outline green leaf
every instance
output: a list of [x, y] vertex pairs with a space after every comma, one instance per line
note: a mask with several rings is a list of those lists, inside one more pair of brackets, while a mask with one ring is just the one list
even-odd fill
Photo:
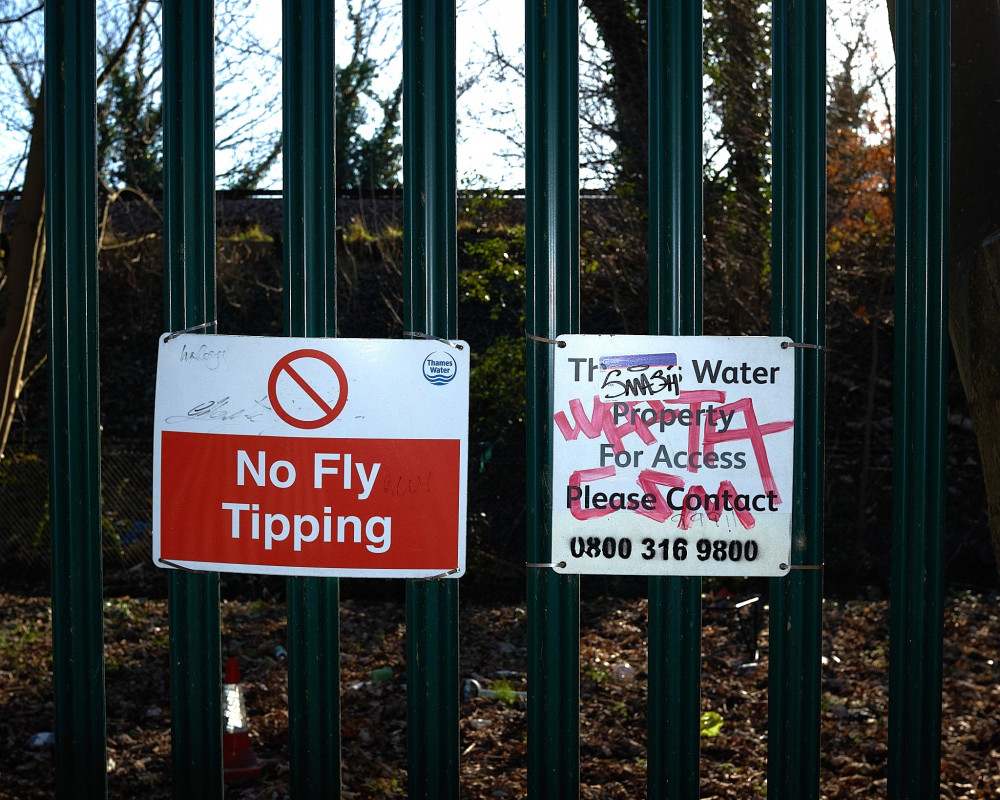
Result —
[[722, 716], [716, 712], [709, 711], [702, 714], [700, 718], [700, 735], [703, 737], [713, 737], [718, 736], [724, 721]]

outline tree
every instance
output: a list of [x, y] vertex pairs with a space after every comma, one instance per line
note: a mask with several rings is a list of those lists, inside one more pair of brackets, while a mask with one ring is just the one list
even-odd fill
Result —
[[[705, 73], [708, 80], [707, 97], [712, 113], [707, 139], [712, 151], [705, 164], [705, 254], [707, 267], [725, 284], [737, 287], [738, 298], [733, 320], [739, 330], [766, 330], [767, 307], [762, 279], [769, 262], [769, 148], [770, 122], [768, 100], [770, 91], [769, 20], [765, 7], [747, 0], [707, 0], [705, 7]], [[648, 140], [647, 0], [583, 0], [586, 13], [598, 29], [602, 50], [584, 57], [598, 60], [607, 77], [594, 88], [584, 88], [581, 94], [598, 102], [583, 104], [582, 110], [591, 131], [614, 142], [612, 170], [616, 189], [627, 193], [641, 206], [645, 204], [648, 182], [646, 171]], [[598, 112], [602, 103], [613, 110], [608, 116]], [[646, 263], [643, 253], [637, 261]]]
[[45, 254], [44, 209], [44, 105], [41, 89], [34, 101], [34, 121], [31, 133], [24, 184], [12, 231], [0, 262], [0, 362], [3, 368], [0, 396], [0, 456], [3, 452], [15, 414], [16, 405], [26, 382], [34, 370], [25, 375], [25, 363], [36, 303], [41, 285]]
[[[0, 455], [4, 452], [21, 392], [40, 364], [27, 367], [26, 358], [45, 261], [44, 141], [45, 131], [42, 97], [42, 6], [29, 5], [25, 0], [8, 0], [0, 14], [0, 52], [6, 63], [0, 100], [8, 133], [17, 129], [28, 141], [20, 198], [13, 225], [0, 257], [0, 369], [4, 378], [0, 386]], [[148, 0], [132, 0], [103, 8], [97, 49], [102, 66], [98, 75], [99, 144], [101, 179], [109, 203], [125, 185], [144, 192], [156, 192], [162, 187], [160, 155], [161, 125], [157, 86], [160, 64], [149, 57], [158, 36], [157, 7]], [[222, 5], [220, 29], [233, 32], [221, 39], [220, 49], [234, 49], [244, 54], [255, 53], [255, 43], [244, 38], [244, 28], [233, 24], [248, 4], [246, 0], [232, 0]], [[239, 149], [251, 133], [246, 125], [231, 124], [226, 145]], [[226, 118], [245, 106], [245, 102], [223, 110], [219, 116]], [[15, 177], [21, 164], [8, 164]]]
[[[23, 181], [14, 228], [3, 236], [0, 254], [0, 361], [4, 376], [0, 398], [0, 455], [4, 451], [19, 398], [26, 382], [40, 365], [25, 365], [44, 262], [44, 124], [41, 99], [42, 45], [42, 7], [31, 0], [0, 0], [0, 52], [7, 66], [0, 74], [0, 134], [23, 136], [29, 143], [25, 164], [3, 165]], [[160, 105], [159, 6], [149, 0], [126, 0], [102, 7], [99, 18], [98, 137], [99, 174], [105, 202], [112, 202], [126, 189], [153, 199], [162, 191], [162, 117]], [[250, 0], [226, 0], [217, 5], [216, 65], [222, 76], [216, 85], [218, 149], [231, 156], [232, 165], [216, 178], [235, 188], [251, 189], [259, 185], [281, 154], [281, 131], [259, 136], [254, 127], [260, 118], [275, 114], [281, 100], [272, 78], [280, 62], [276, 48], [255, 38], [246, 20], [253, 11]], [[382, 188], [395, 184], [400, 167], [401, 147], [399, 140], [401, 85], [387, 98], [377, 95], [375, 81], [386, 62], [372, 58], [369, 50], [388, 14], [378, 3], [365, 0], [356, 8], [348, 4], [348, 18], [353, 28], [351, 60], [338, 70], [338, 185], [345, 191]], [[374, 104], [383, 117], [369, 137], [364, 134]]]
[[[631, 193], [640, 201], [648, 190], [647, 160], [648, 126], [648, 68], [646, 23], [648, 16], [648, 0], [583, 0], [584, 12], [597, 27], [601, 48], [591, 46], [584, 51], [583, 60], [591, 62], [603, 79], [583, 82], [581, 112], [593, 135], [610, 140], [615, 146], [611, 169], [596, 165], [596, 171], [612, 175], [616, 186]], [[610, 107], [612, 114], [602, 113], [602, 107]]]
[[[952, 96], [950, 264], [948, 306], [950, 336], [977, 437], [986, 488], [991, 539], [1000, 566], [1000, 234], [1000, 147], [1000, 60], [996, 56], [1000, 43], [1000, 4], [977, 0], [968, 4], [955, 4], [952, 20]], [[894, 9], [890, 0], [890, 20]]]
[[888, 550], [889, 542], [874, 530], [889, 531], [892, 526], [869, 526], [869, 516], [889, 515], [889, 493], [880, 487], [879, 450], [889, 453], [891, 445], [877, 446], [877, 408], [890, 402], [891, 358], [885, 358], [883, 341], [891, 328], [891, 295], [894, 260], [894, 204], [895, 186], [893, 130], [888, 112], [884, 118], [873, 110], [873, 89], [884, 89], [884, 74], [878, 71], [867, 74], [859, 83], [857, 61], [873, 54], [872, 46], [864, 32], [868, 14], [863, 9], [852, 27], [858, 32], [853, 42], [840, 42], [845, 51], [840, 70], [829, 80], [827, 118], [827, 329], [828, 346], [856, 364], [848, 382], [847, 375], [836, 375], [837, 384], [847, 387], [838, 399], [840, 414], [862, 422], [861, 444], [841, 449], [833, 458], [845, 469], [836, 489], [830, 489], [829, 503], [839, 502], [838, 492], [849, 494], [856, 508], [854, 538], [831, 535], [829, 549], [846, 548], [856, 569], [874, 562], [873, 555]]
[[106, 183], [112, 186], [126, 186], [150, 195], [160, 194], [163, 188], [162, 139], [162, 107], [155, 99], [158, 92], [156, 64], [149, 64], [147, 45], [151, 33], [149, 25], [140, 25], [137, 31], [135, 51], [129, 55], [132, 63], [127, 63], [125, 58], [118, 62], [109, 74], [107, 93], [98, 112], [98, 157], [99, 171]]
[[[336, 101], [336, 183], [339, 192], [356, 192], [387, 188], [396, 185], [401, 168], [402, 146], [400, 138], [400, 122], [402, 87], [401, 81], [390, 96], [382, 98], [377, 94], [374, 83], [385, 62], [377, 60], [370, 55], [370, 46], [382, 18], [377, 7], [364, 3], [358, 10], [349, 4], [347, 11], [348, 21], [352, 27], [351, 58], [347, 64], [336, 69], [337, 92]], [[364, 135], [363, 130], [372, 123], [368, 116], [371, 104], [380, 110], [382, 118], [370, 136]]]
[[709, 103], [718, 121], [713, 157], [707, 159], [704, 203], [706, 232], [705, 255], [708, 267], [736, 290], [738, 301], [732, 321], [739, 332], [766, 333], [769, 313], [765, 279], [770, 263], [770, 87], [769, 11], [765, 6], [745, 0], [707, 0], [705, 43]]
[[[978, 0], [972, 3], [953, 6], [951, 22], [951, 97], [949, 263], [948, 317], [951, 342], [977, 438], [987, 498], [989, 527], [996, 563], [1000, 570], [1000, 192], [995, 191], [1000, 179], [1000, 150], [996, 145], [1000, 132], [1000, 62], [995, 55], [1000, 39], [1000, 7], [996, 3]], [[889, 23], [895, 40], [896, 0], [886, 0]]]
[[[373, 49], [387, 51], [384, 31], [391, 26], [391, 12], [377, 0], [364, 0], [356, 7], [349, 0], [346, 4], [346, 18], [351, 30], [350, 58], [345, 65], [336, 67], [335, 77], [337, 88], [335, 116], [336, 126], [336, 183], [339, 192], [371, 191], [396, 186], [401, 168], [402, 147], [400, 136], [402, 89], [401, 81], [388, 96], [380, 96], [376, 86], [379, 76], [393, 58], [392, 51], [378, 58], [372, 55]], [[280, 158], [282, 145], [280, 132], [257, 143], [241, 143], [247, 151], [244, 161], [224, 175], [230, 189], [255, 189]]]
[[[0, 455], [4, 450], [21, 392], [34, 369], [25, 374], [26, 355], [45, 261], [44, 142], [45, 130], [43, 92], [40, 75], [34, 82], [31, 69], [40, 67], [40, 60], [25, 59], [23, 51], [12, 61], [11, 56], [15, 49], [10, 38], [4, 38], [2, 48], [32, 119], [24, 182], [12, 232], [2, 265], [3, 269], [0, 285], [0, 362], [3, 380], [0, 396]], [[138, 0], [131, 9], [131, 18], [114, 47], [108, 49], [104, 67], [98, 78], [98, 85], [103, 84], [120, 65], [138, 32], [148, 0]], [[42, 10], [38, 7], [27, 9], [4, 20], [5, 32], [13, 25], [37, 18]], [[32, 85], [40, 87], [33, 93]]]
[[[978, 0], [971, 5], [955, 6], [952, 22], [952, 101], [949, 326], [954, 352], [977, 436], [988, 500], [991, 537], [1000, 565], [1000, 190], [1000, 66], [1000, 4]], [[719, 123], [718, 146], [724, 165], [718, 170], [710, 157], [705, 171], [706, 269], [712, 270], [727, 262], [737, 264], [749, 248], [750, 256], [738, 272], [745, 292], [753, 287], [744, 281], [767, 262], [767, 127], [768, 65], [763, 36], [767, 29], [761, 6], [736, 0], [706, 0], [706, 72], [712, 82], [710, 98]], [[834, 177], [844, 183], [844, 201], [831, 209], [831, 246], [842, 248], [840, 255], [880, 259], [892, 245], [884, 215], [893, 194], [891, 132], [885, 132], [881, 143], [871, 148], [855, 135], [867, 125], [850, 80], [849, 63], [832, 88], [836, 106], [833, 110], [843, 135], [832, 138]], [[638, 104], [644, 101], [646, 86], [639, 55], [645, 48], [642, 0], [585, 0], [586, 9], [599, 28], [608, 56], [606, 96], [615, 109], [615, 123], [600, 128], [616, 142], [616, 174], [621, 182], [641, 185], [642, 167], [629, 165], [645, 148], [625, 137], [646, 131]], [[895, 0], [887, 0], [890, 22], [894, 22]]]

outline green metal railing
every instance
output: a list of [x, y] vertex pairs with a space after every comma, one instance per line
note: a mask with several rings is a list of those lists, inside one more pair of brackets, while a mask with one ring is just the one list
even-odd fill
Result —
[[[888, 791], [892, 798], [936, 798], [939, 789], [945, 288], [948, 166], [949, 6], [942, 0], [897, 3], [898, 125], [896, 464]], [[96, 281], [95, 7], [92, 2], [46, 2], [45, 122], [51, 413], [50, 451], [57, 788], [60, 797], [102, 797], [107, 795], [103, 657]], [[819, 797], [820, 657], [823, 547], [825, 8], [818, 0], [775, 0], [773, 12], [773, 332], [798, 341], [795, 456], [800, 479], [794, 501], [792, 574], [772, 581], [768, 796], [788, 800]], [[528, 785], [531, 798], [577, 797], [580, 789], [579, 580], [549, 568], [553, 338], [579, 330], [578, 7], [567, 0], [526, 0], [527, 414]], [[650, 333], [699, 334], [702, 322], [702, 7], [696, 0], [649, 4], [649, 109]], [[404, 5], [404, 321], [406, 330], [450, 339], [458, 336], [455, 175], [455, 0], [408, 0]], [[336, 332], [333, 13], [329, 2], [284, 0], [284, 262], [286, 333], [330, 337]], [[165, 325], [174, 331], [205, 323], [215, 332], [213, 6], [194, 0], [172, 0], [163, 4]], [[701, 584], [698, 578], [652, 578], [649, 585], [648, 797], [699, 797]], [[173, 792], [182, 798], [223, 796], [219, 575], [172, 572], [170, 578]], [[459, 797], [458, 583], [432, 579], [407, 585], [408, 796], [424, 798]], [[292, 795], [299, 798], [340, 796], [339, 622], [337, 580], [295, 578], [288, 581], [289, 727]]]
[[[164, 269], [165, 326], [172, 331], [208, 324], [207, 332], [214, 332], [216, 315], [214, 156], [214, 41], [212, 9], [195, 0], [186, 0], [163, 5], [164, 213], [165, 264]], [[217, 573], [199, 574], [176, 571], [169, 574], [170, 646], [172, 717], [173, 782], [176, 797], [203, 798], [219, 796], [223, 787], [219, 577]]]
[[[451, 339], [458, 336], [456, 206], [456, 61], [455, 0], [411, 0], [403, 5], [404, 253], [403, 273], [404, 327], [409, 332]], [[407, 582], [408, 795], [417, 798], [457, 799], [459, 795], [459, 734], [458, 581], [451, 579]]]
[[793, 502], [792, 535], [792, 570], [786, 578], [772, 579], [770, 595], [768, 797], [809, 799], [819, 797], [822, 596], [825, 369], [823, 347], [825, 343], [825, 4], [816, 0], [775, 0], [773, 7], [773, 156], [772, 331], [809, 347], [796, 349], [796, 376], [794, 459], [799, 482]]
[[940, 797], [943, 576], [943, 533], [947, 336], [946, 306], [949, 194], [950, 6], [935, 0], [896, 3], [897, 93], [897, 145], [894, 405], [893, 564], [888, 781], [890, 797], [910, 799]]
[[[336, 335], [336, 197], [335, 174], [334, 23], [332, 4], [319, 0], [285, 0], [282, 7], [283, 123], [283, 243], [285, 330], [288, 335], [318, 337]], [[339, 795], [341, 760], [339, 674], [339, 580], [332, 578], [289, 578], [287, 584], [289, 717], [291, 788], [293, 797], [331, 797]]]
[[45, 4], [45, 63], [44, 106], [47, 218], [46, 242], [49, 334], [50, 436], [50, 515], [52, 536], [53, 684], [55, 688], [56, 784], [60, 797], [100, 797], [106, 794], [106, 722], [104, 676], [100, 476], [97, 272], [97, 196], [95, 91], [96, 25], [94, 2], [66, 0]]
[[[530, 565], [550, 562], [552, 462], [550, 435], [554, 410], [550, 388], [556, 348], [544, 340], [579, 331], [578, 68], [577, 6], [573, 2], [543, 0], [526, 3], [526, 294], [527, 464], [527, 558]], [[550, 567], [529, 566], [527, 576], [528, 650], [528, 787], [531, 797], [570, 798], [579, 794], [579, 577], [556, 574]]]
[[[700, 0], [688, 0], [667, 4], [649, 4], [649, 180], [650, 230], [649, 283], [650, 334], [662, 335], [698, 335], [702, 333], [702, 10]], [[701, 632], [701, 578], [650, 578], [648, 600], [648, 669], [649, 673], [647, 787], [650, 798], [699, 798], [699, 741]]]

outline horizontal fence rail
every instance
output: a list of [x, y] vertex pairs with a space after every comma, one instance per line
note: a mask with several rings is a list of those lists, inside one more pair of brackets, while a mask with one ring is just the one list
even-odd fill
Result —
[[[108, 791], [102, 624], [102, 529], [113, 528], [121, 551], [148, 534], [142, 513], [117, 502], [129, 491], [106, 452], [102, 477], [99, 437], [96, 292], [95, 8], [91, 2], [46, 2], [45, 104], [48, 221], [50, 425], [49, 461], [57, 784], [59, 797], [103, 797]], [[941, 0], [896, 4], [899, 57], [899, 172], [896, 391], [897, 414], [889, 787], [892, 798], [936, 797], [939, 789], [943, 454], [944, 288], [948, 211], [948, 6]], [[528, 661], [528, 790], [532, 798], [578, 797], [580, 792], [580, 577], [556, 574], [550, 561], [554, 342], [580, 328], [579, 8], [567, 0], [526, 0], [526, 449]], [[768, 797], [792, 800], [818, 797], [825, 405], [825, 6], [817, 0], [774, 0], [773, 17], [772, 331], [809, 347], [796, 349], [795, 454], [797, 472], [791, 576], [772, 579]], [[408, 0], [403, 7], [403, 172], [404, 329], [449, 340], [457, 335], [455, 0]], [[702, 4], [680, 0], [649, 8], [649, 333], [691, 336], [702, 332]], [[333, 337], [337, 332], [334, 35], [332, 3], [288, 0], [283, 3], [283, 241], [285, 333]], [[196, 0], [163, 3], [165, 327], [216, 332], [213, 6]], [[649, 798], [698, 798], [702, 581], [659, 577], [649, 579], [647, 788]], [[219, 575], [173, 571], [169, 574], [172, 777], [175, 798], [223, 797]], [[407, 583], [408, 795], [413, 798], [459, 797], [458, 581], [432, 578]], [[288, 580], [288, 630], [290, 781], [293, 797], [340, 797], [339, 586], [334, 578], [293, 578]], [[29, 461], [2, 465], [1, 502], [27, 490]]]

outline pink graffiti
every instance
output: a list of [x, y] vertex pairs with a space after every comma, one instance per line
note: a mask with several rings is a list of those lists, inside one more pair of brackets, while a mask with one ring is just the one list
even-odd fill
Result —
[[[615, 472], [614, 466], [606, 466], [576, 471], [570, 476], [569, 486], [581, 486], [586, 482], [595, 481], [614, 476]], [[610, 507], [600, 508], [583, 508], [579, 500], [571, 502], [570, 508], [572, 515], [577, 519], [584, 520], [604, 516], [618, 510]]]
[[[693, 416], [688, 432], [688, 451], [714, 452], [717, 443], [745, 440], [750, 440], [765, 491], [776, 491], [776, 484], [769, 462], [764, 437], [793, 427], [794, 422], [790, 420], [758, 424], [751, 397], [725, 404], [725, 392], [710, 390], [682, 392], [676, 400], [654, 400], [630, 402], [626, 404], [631, 411], [643, 401], [655, 412], [663, 410], [667, 404], [687, 406]], [[619, 425], [615, 424], [612, 409], [613, 404], [603, 402], [595, 395], [592, 414], [588, 417], [581, 401], [575, 398], [569, 403], [574, 425], [563, 411], [556, 412], [553, 420], [566, 441], [575, 441], [582, 432], [588, 439], [597, 439], [603, 434], [616, 453], [625, 450], [623, 439], [634, 432], [645, 445], [655, 444], [657, 438], [650, 425], [644, 422], [641, 414], [630, 414], [632, 421]], [[702, 425], [700, 411], [705, 403], [723, 403], [715, 408], [714, 414], [742, 412], [746, 427], [721, 431], [718, 424]], [[698, 471], [698, 466], [688, 462], [687, 470], [693, 473]]]
[[737, 410], [743, 413], [746, 428], [740, 429], [729, 428], [726, 432], [721, 432], [715, 427], [705, 432], [704, 441], [704, 452], [714, 451], [715, 443], [745, 439], [750, 440], [758, 466], [765, 492], [774, 492], [777, 502], [781, 502], [770, 466], [763, 437], [769, 434], [777, 433], [791, 428], [795, 424], [792, 420], [768, 423], [762, 425], [758, 424], [752, 401], [748, 397], [721, 407], [724, 411]]

